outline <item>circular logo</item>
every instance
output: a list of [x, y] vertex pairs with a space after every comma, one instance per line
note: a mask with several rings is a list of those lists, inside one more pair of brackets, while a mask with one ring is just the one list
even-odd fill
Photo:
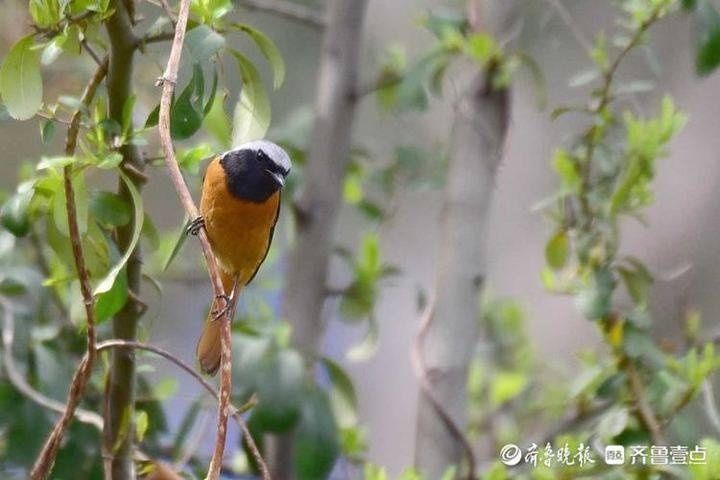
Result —
[[501, 448], [500, 453], [500, 459], [502, 463], [508, 466], [514, 466], [521, 462], [522, 457], [522, 453], [521, 448], [514, 444], [506, 444]]

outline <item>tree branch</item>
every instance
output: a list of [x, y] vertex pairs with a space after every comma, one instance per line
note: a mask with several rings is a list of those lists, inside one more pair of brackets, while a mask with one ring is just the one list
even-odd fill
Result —
[[638, 418], [643, 425], [650, 434], [652, 440], [655, 445], [664, 445], [664, 437], [660, 423], [657, 418], [645, 395], [643, 385], [633, 361], [628, 358], [624, 367], [628, 377], [628, 384], [634, 398], [638, 412]]
[[453, 419], [451, 415], [445, 408], [442, 402], [435, 393], [429, 378], [430, 374], [426, 366], [422, 355], [423, 343], [433, 317], [437, 299], [436, 300], [435, 294], [428, 304], [420, 319], [418, 332], [416, 335], [411, 351], [411, 362], [416, 377], [420, 385], [421, 390], [423, 394], [431, 404], [434, 410], [444, 424], [448, 431], [457, 442], [461, 445], [468, 463], [468, 470], [467, 479], [475, 479], [476, 461], [473, 450], [463, 430]]
[[[95, 325], [94, 300], [89, 278], [89, 274], [86, 268], [81, 237], [78, 225], [74, 190], [72, 180], [72, 163], [63, 169], [67, 219], [75, 266], [85, 307], [87, 328], [87, 358], [79, 364], [71, 383], [67, 403], [63, 413], [51, 432], [36, 460], [30, 474], [30, 479], [39, 480], [47, 478], [52, 467], [65, 431], [74, 415], [84, 393], [92, 372], [95, 355], [96, 334]], [[88, 107], [94, 97], [97, 88], [105, 77], [108, 69], [108, 60], [106, 57], [101, 63], [83, 92], [81, 103], [84, 107]], [[74, 114], [67, 132], [65, 151], [66, 156], [74, 156], [83, 109], [78, 108]]]
[[325, 17], [312, 9], [299, 4], [283, 0], [238, 0], [238, 4], [250, 10], [256, 10], [268, 13], [315, 28], [325, 28], [327, 24]]
[[[190, 0], [181, 0], [175, 30], [175, 34], [166, 68], [163, 76], [158, 82], [162, 87], [158, 128], [168, 171], [184, 209], [191, 219], [197, 218], [199, 213], [185, 182], [176, 160], [170, 130], [170, 111], [173, 93], [175, 88], [189, 12]], [[212, 457], [207, 477], [210, 480], [217, 480], [221, 469], [226, 439], [229, 401], [232, 379], [232, 357], [230, 324], [234, 308], [224, 310], [226, 314], [214, 321], [222, 321], [221, 338], [221, 364], [220, 369], [221, 381], [218, 405], [217, 433]], [[226, 298], [219, 272], [205, 229], [200, 228], [198, 235], [216, 298]]]
[[[106, 349], [115, 348], [131, 348], [151, 352], [156, 354], [168, 360], [183, 370], [194, 378], [207, 391], [219, 402], [220, 396], [210, 383], [191, 366], [166, 350], [156, 346], [135, 341], [117, 340], [108, 340], [98, 344], [96, 348], [98, 352]], [[270, 480], [268, 469], [252, 436], [242, 416], [242, 415], [256, 404], [256, 400], [254, 396], [247, 403], [237, 408], [229, 403], [228, 410], [243, 432], [249, 448], [255, 459], [260, 469], [263, 480]]]
[[[103, 441], [106, 475], [115, 480], [132, 480], [136, 475], [133, 455], [134, 449], [134, 432], [136, 377], [136, 366], [133, 349], [117, 349], [112, 352], [104, 405], [105, 428]], [[137, 38], [133, 29], [130, 9], [131, 3], [119, 0], [111, 0], [110, 7], [115, 12], [105, 21], [110, 47], [110, 59], [107, 79], [108, 117], [122, 125], [125, 108], [133, 94], [134, 57]], [[130, 296], [121, 309], [112, 320], [112, 337], [134, 341], [137, 335], [138, 321], [144, 309]], [[142, 172], [144, 164], [136, 145], [126, 144], [119, 149], [123, 157], [121, 166], [124, 172], [134, 172], [129, 178], [140, 192], [143, 183]], [[141, 287], [142, 261], [139, 242], [131, 252], [125, 270], [128, 290], [138, 295]], [[115, 237], [118, 250], [124, 253], [131, 249], [135, 221], [117, 228]], [[126, 204], [133, 205], [135, 200], [124, 180], [118, 179], [118, 192]]]
[[[293, 345], [306, 356], [313, 356], [323, 331], [322, 309], [326, 299], [327, 271], [334, 244], [334, 232], [337, 215], [341, 206], [341, 188], [349, 160], [353, 125], [357, 103], [354, 96], [357, 86], [360, 52], [362, 44], [362, 29], [368, 0], [335, 0], [328, 3], [328, 26], [324, 33], [315, 100], [315, 118], [307, 161], [303, 188], [296, 205], [297, 232], [295, 244], [288, 256], [287, 276], [282, 297], [282, 317], [288, 319], [293, 326]], [[279, 437], [271, 464], [274, 476], [279, 479], [291, 478], [292, 463], [287, 456], [292, 440], [289, 436]]]

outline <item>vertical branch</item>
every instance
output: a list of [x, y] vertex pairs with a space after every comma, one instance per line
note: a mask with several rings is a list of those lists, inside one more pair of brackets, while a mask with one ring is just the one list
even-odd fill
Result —
[[[326, 275], [333, 244], [334, 227], [341, 200], [341, 187], [348, 163], [356, 101], [356, 89], [366, 0], [337, 0], [328, 3], [328, 22], [323, 41], [315, 103], [315, 119], [303, 190], [296, 204], [297, 238], [288, 260], [289, 265], [283, 299], [283, 317], [289, 319], [293, 326], [294, 343], [304, 354], [313, 354], [322, 333], [321, 313], [325, 298]], [[290, 465], [287, 455], [290, 439], [285, 439], [277, 448], [279, 453], [272, 463], [276, 478], [288, 478]]]
[[[71, 382], [67, 403], [61, 416], [51, 432], [38, 456], [30, 474], [31, 480], [40, 480], [47, 477], [52, 467], [65, 431], [74, 415], [84, 393], [92, 372], [95, 356], [96, 334], [95, 325], [94, 300], [85, 261], [81, 237], [79, 230], [72, 177], [72, 165], [66, 165], [63, 170], [66, 201], [66, 209], [70, 238], [74, 260], [86, 313], [87, 333], [87, 356], [78, 366]], [[87, 107], [91, 102], [99, 85], [107, 74], [108, 62], [107, 57], [101, 63], [85, 89], [81, 98], [81, 104]], [[65, 155], [74, 156], [82, 113], [82, 109], [77, 109], [73, 116], [66, 135]]]
[[[182, 205], [191, 218], [197, 218], [199, 214], [183, 178], [175, 157], [170, 130], [170, 109], [178, 72], [189, 12], [189, 0], [181, 0], [175, 28], [175, 33], [166, 69], [163, 76], [159, 81], [162, 87], [159, 117], [159, 132], [165, 158], [166, 165]], [[234, 311], [234, 306], [225, 310], [225, 314], [217, 320], [222, 322], [221, 337], [221, 364], [220, 368], [221, 382], [218, 403], [218, 415], [216, 439], [207, 479], [215, 480], [219, 477], [225, 446], [232, 376], [232, 363], [230, 322]], [[204, 229], [200, 229], [198, 235], [216, 298], [223, 298], [224, 292], [217, 264]]]
[[[492, 72], [479, 74], [465, 93], [456, 107], [450, 142], [450, 160], [446, 190], [442, 213], [442, 237], [435, 281], [437, 301], [425, 338], [423, 354], [427, 368], [425, 381], [432, 387], [434, 396], [421, 392], [417, 423], [415, 462], [419, 469], [430, 478], [439, 478], [449, 466], [459, 464], [463, 456], [463, 444], [447, 426], [447, 421], [437, 414], [436, 403], [443, 405], [446, 414], [458, 426], [466, 425], [466, 396], [467, 368], [478, 339], [478, 315], [479, 295], [486, 273], [486, 253], [487, 229], [493, 188], [507, 131], [509, 112], [508, 91], [492, 87]], [[472, 471], [466, 478], [472, 478]], [[471, 457], [468, 463], [472, 467]]]
[[[112, 352], [110, 370], [106, 386], [105, 409], [104, 453], [106, 457], [106, 474], [115, 479], [129, 480], [135, 478], [133, 455], [135, 384], [135, 355], [133, 349], [117, 349]], [[136, 42], [129, 13], [125, 2], [113, 1], [114, 14], [105, 22], [110, 44], [109, 65], [107, 83], [109, 117], [119, 123], [123, 122], [123, 110], [131, 95], [133, 72], [133, 64]], [[126, 268], [127, 281], [130, 298], [112, 320], [112, 330], [114, 338], [132, 340], [136, 338], [138, 321], [142, 310], [134, 299], [138, 298], [141, 282], [141, 252], [138, 244], [129, 258]], [[134, 145], [125, 145], [121, 148], [124, 169], [139, 172], [144, 168], [138, 150]], [[133, 224], [117, 228], [116, 243], [122, 253], [130, 249]], [[126, 185], [119, 180], [119, 193], [125, 202], [130, 205], [134, 202]], [[140, 190], [140, 180], [135, 176], [133, 180]]]

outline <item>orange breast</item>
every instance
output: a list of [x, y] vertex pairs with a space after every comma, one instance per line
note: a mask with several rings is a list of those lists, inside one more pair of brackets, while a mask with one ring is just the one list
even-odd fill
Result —
[[200, 207], [201, 214], [204, 218], [208, 236], [214, 252], [222, 268], [232, 275], [239, 275], [240, 284], [244, 285], [251, 277], [265, 257], [269, 245], [271, 232], [277, 218], [280, 199], [279, 190], [263, 203], [255, 203], [239, 199], [233, 196], [227, 188], [224, 170], [217, 157], [209, 165], [205, 176]]

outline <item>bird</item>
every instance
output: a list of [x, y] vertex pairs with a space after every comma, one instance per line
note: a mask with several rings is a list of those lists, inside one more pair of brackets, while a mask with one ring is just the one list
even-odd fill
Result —
[[269, 250], [280, 211], [282, 190], [292, 166], [289, 155], [278, 144], [265, 140], [258, 140], [243, 144], [213, 158], [206, 169], [201, 193], [200, 216], [192, 221], [188, 230], [195, 235], [200, 228], [204, 228], [214, 255], [220, 268], [220, 275], [225, 292], [233, 292], [222, 298], [215, 298], [197, 344], [196, 354], [202, 372], [213, 376], [220, 366], [221, 354], [221, 324], [218, 320], [230, 303], [235, 303], [242, 288], [254, 279]]

